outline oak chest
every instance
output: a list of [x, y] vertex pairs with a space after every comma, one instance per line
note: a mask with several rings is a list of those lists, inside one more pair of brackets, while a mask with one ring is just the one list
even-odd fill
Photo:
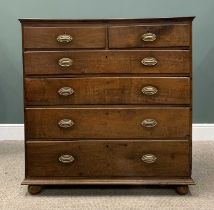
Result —
[[178, 193], [183, 194], [188, 193], [188, 185], [194, 183], [191, 178], [192, 156], [192, 131], [192, 23], [193, 17], [183, 17], [181, 18], [95, 20], [44, 20], [22, 19], [23, 49], [25, 122], [25, 177], [23, 184], [29, 185], [29, 192], [33, 194], [38, 193], [43, 185], [106, 184], [163, 185], [174, 185]]

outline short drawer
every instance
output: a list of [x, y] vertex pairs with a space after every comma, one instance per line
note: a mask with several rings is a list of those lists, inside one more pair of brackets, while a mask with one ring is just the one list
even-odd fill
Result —
[[89, 77], [83, 78], [47, 78], [39, 79], [25, 78], [25, 100], [27, 105], [60, 105], [68, 104], [66, 105], [85, 104], [190, 104], [190, 79], [187, 77]]
[[101, 50], [97, 51], [28, 51], [24, 53], [24, 64], [25, 74], [30, 75], [38, 75], [42, 74], [49, 75], [54, 74], [58, 75], [63, 74], [69, 75], [70, 74], [83, 74], [116, 73], [190, 73], [191, 65], [191, 54], [189, 50], [136, 50], [130, 51], [126, 50], [104, 51]]
[[109, 48], [127, 48], [150, 47], [175, 47], [179, 46], [182, 47], [186, 47], [190, 46], [191, 42], [191, 25], [187, 24], [152, 24], [150, 25], [137, 25], [133, 26], [129, 25], [125, 26], [113, 26], [109, 27], [108, 31], [109, 35]]
[[64, 177], [143, 177], [152, 177], [189, 176], [190, 174], [190, 158], [188, 142], [182, 141], [175, 142], [171, 141], [137, 141], [133, 140], [129, 141], [121, 140], [119, 141], [116, 140], [112, 141], [91, 141], [57, 142], [31, 142], [26, 145], [26, 157], [27, 176], [32, 177], [41, 177], [45, 176], [55, 177], [59, 176]]
[[105, 47], [106, 31], [105, 27], [99, 26], [95, 27], [83, 27], [85, 26], [78, 27], [72, 26], [74, 27], [24, 27], [23, 30], [23, 47], [26, 48], [82, 48], [103, 48]]
[[68, 139], [83, 138], [87, 139], [118, 138], [143, 138], [147, 139], [162, 138], [184, 138], [186, 139], [190, 137], [190, 108], [170, 107], [165, 108], [161, 107], [135, 107], [137, 106], [129, 107], [108, 107], [95, 107], [57, 108], [27, 108], [25, 111], [25, 115], [26, 135], [27, 139], [49, 138], [58, 139]]

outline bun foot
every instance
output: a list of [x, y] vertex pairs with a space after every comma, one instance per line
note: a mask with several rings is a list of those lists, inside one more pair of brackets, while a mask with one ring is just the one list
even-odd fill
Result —
[[189, 188], [188, 185], [179, 185], [181, 186], [176, 186], [175, 191], [180, 195], [185, 195], [189, 192]]
[[35, 195], [40, 193], [41, 192], [43, 187], [40, 185], [29, 185], [28, 187], [28, 191], [31, 195]]

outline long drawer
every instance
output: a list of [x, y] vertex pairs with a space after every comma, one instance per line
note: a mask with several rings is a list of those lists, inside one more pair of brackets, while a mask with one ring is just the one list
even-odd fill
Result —
[[191, 28], [189, 24], [153, 24], [149, 25], [141, 25], [113, 26], [109, 27], [109, 48], [128, 48], [149, 47], [178, 47], [176, 46], [186, 47], [190, 46], [191, 42]]
[[152, 177], [172, 176], [176, 177], [181, 176], [189, 176], [190, 170], [190, 163], [189, 144], [185, 141], [166, 141], [137, 141], [129, 139], [131, 141], [126, 141], [122, 140], [118, 141], [85, 141], [63, 142], [31, 142], [26, 144], [26, 153], [27, 157], [26, 164], [28, 176], [35, 177], [40, 176], [38, 177], [46, 176], [55, 177], [59, 176], [64, 177], [113, 177], [117, 176], [122, 177], [145, 177], [154, 176]]
[[59, 26], [61, 27], [23, 27], [23, 36], [24, 38], [23, 43], [23, 47], [27, 49], [29, 48], [33, 48], [37, 49], [42, 48], [79, 48], [105, 48], [106, 35], [106, 31], [105, 27], [101, 26], [77, 26], [65, 27]]
[[119, 51], [114, 51], [28, 51], [24, 53], [24, 67], [26, 75], [38, 75], [43, 74], [47, 75], [56, 74], [56, 75], [63, 74], [69, 75], [70, 74], [76, 74], [115, 73], [190, 73], [191, 65], [190, 59], [191, 55], [190, 51], [186, 50], [149, 50]]
[[190, 104], [190, 79], [187, 77], [87, 77], [85, 78], [51, 78], [35, 79], [29, 78], [25, 79], [25, 96], [26, 104], [31, 105], [47, 105], [68, 104], [66, 105], [73, 104]]
[[101, 107], [93, 108], [95, 107], [59, 108], [27, 108], [25, 111], [25, 115], [26, 135], [27, 139], [47, 138], [60, 139], [90, 138], [94, 139], [111, 138], [142, 138], [146, 139], [163, 138], [182, 138], [186, 139], [190, 137], [190, 116], [191, 112], [189, 108], [161, 107], [114, 107], [111, 106], [107, 107]]

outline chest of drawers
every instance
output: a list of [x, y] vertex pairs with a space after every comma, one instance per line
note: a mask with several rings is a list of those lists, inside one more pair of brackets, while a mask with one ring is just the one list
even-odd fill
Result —
[[192, 17], [175, 18], [114, 20], [42, 20], [22, 19], [23, 49], [25, 122], [25, 177], [23, 184], [29, 185], [29, 192], [33, 194], [40, 192], [43, 185], [107, 184], [160, 185], [174, 185], [178, 193], [187, 194], [189, 185], [194, 183], [191, 178], [192, 156], [191, 140], [192, 110]]

